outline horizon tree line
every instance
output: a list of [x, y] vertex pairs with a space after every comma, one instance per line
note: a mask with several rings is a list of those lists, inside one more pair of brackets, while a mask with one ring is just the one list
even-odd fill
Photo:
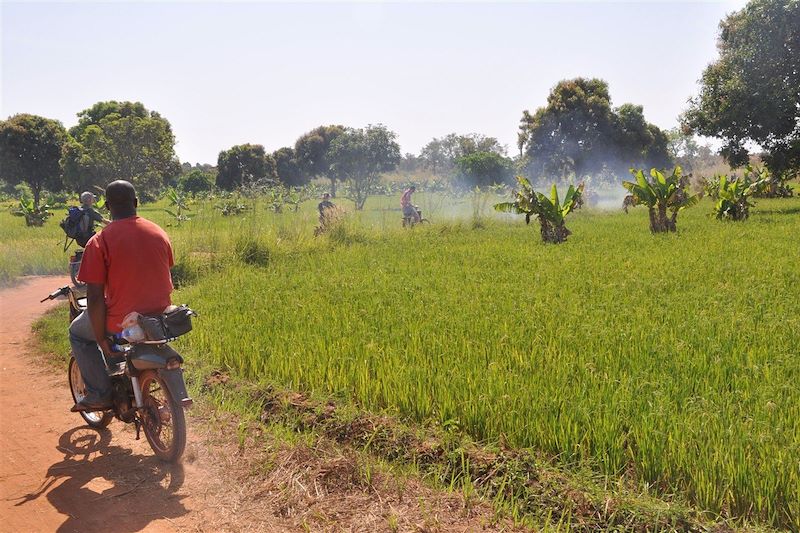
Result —
[[613, 108], [607, 82], [600, 79], [578, 78], [557, 82], [544, 105], [533, 112], [523, 111], [518, 132], [518, 155], [512, 159], [498, 139], [475, 133], [434, 138], [416, 155], [401, 156], [396, 134], [381, 124], [358, 128], [324, 124], [300, 136], [293, 145], [268, 153], [261, 144], [241, 144], [220, 152], [216, 165], [182, 166], [175, 153], [175, 137], [168, 119], [138, 102], [101, 101], [77, 114], [78, 123], [68, 130], [58, 121], [22, 112], [0, 122], [0, 179], [7, 185], [28, 184], [38, 208], [43, 191], [88, 190], [118, 178], [133, 182], [145, 200], [155, 199], [165, 186], [183, 185], [195, 190], [210, 186], [226, 189], [261, 180], [272, 180], [291, 187], [304, 184], [316, 177], [329, 180], [332, 196], [343, 181], [361, 206], [381, 175], [405, 162], [407, 168], [425, 167], [437, 175], [468, 186], [508, 183], [516, 172], [531, 178], [580, 179], [590, 175], [615, 179], [632, 167], [664, 168], [677, 162], [684, 164], [703, 151], [691, 137], [695, 133], [723, 140], [721, 155], [734, 169], [749, 163], [748, 144], [761, 147], [764, 164], [775, 177], [770, 190], [780, 190], [780, 181], [797, 177], [800, 170], [800, 1], [796, 0], [753, 0], [721, 21], [718, 43], [719, 56], [702, 74], [700, 91], [680, 117], [681, 129], [666, 132], [645, 120], [643, 107], [628, 103]]

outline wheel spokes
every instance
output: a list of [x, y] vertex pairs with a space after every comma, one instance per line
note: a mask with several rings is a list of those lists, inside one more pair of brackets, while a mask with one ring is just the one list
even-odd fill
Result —
[[172, 422], [172, 415], [169, 403], [164, 396], [164, 392], [160, 385], [157, 381], [153, 381], [147, 384], [146, 391], [146, 402], [144, 414], [144, 422], [154, 444], [161, 450], [167, 450], [172, 446], [174, 428]]

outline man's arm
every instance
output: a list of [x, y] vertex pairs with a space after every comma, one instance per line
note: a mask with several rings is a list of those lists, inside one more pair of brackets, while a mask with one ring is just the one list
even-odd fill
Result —
[[109, 343], [106, 337], [106, 305], [104, 291], [104, 285], [89, 283], [87, 286], [87, 310], [97, 344], [106, 356], [110, 355], [111, 351]]
[[111, 221], [102, 216], [98, 211], [91, 207], [85, 209], [86, 213], [92, 221], [105, 225], [109, 224]]

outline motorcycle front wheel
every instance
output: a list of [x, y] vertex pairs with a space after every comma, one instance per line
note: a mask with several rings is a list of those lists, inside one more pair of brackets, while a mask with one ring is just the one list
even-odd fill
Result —
[[[68, 379], [72, 396], [75, 403], [77, 403], [84, 399], [86, 395], [85, 386], [77, 362], [74, 357], [70, 357], [68, 369]], [[113, 419], [113, 413], [109, 411], [97, 411], [91, 412], [83, 411], [79, 413], [84, 420], [90, 427], [97, 428], [106, 428]]]
[[173, 397], [165, 383], [155, 370], [149, 370], [142, 373], [139, 378], [142, 395], [143, 408], [140, 412], [143, 430], [148, 441], [156, 456], [162, 460], [169, 462], [177, 462], [183, 454], [186, 442], [186, 425], [183, 407]]

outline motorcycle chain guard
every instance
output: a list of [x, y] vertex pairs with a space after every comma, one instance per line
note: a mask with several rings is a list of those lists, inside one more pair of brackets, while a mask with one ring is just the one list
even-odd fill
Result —
[[122, 378], [112, 380], [112, 397], [116, 412], [120, 420], [127, 423], [133, 421], [136, 413], [131, 402], [132, 392], [130, 389], [129, 381], [127, 384]]

